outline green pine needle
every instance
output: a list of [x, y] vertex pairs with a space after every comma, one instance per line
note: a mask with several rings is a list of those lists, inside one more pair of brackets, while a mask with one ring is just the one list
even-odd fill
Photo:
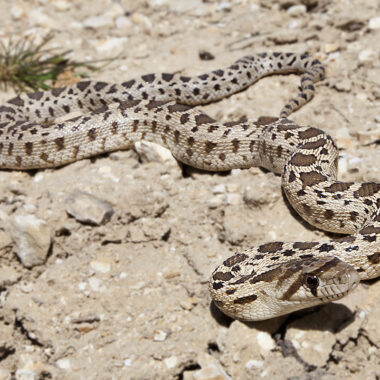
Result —
[[[61, 73], [68, 71], [73, 71], [76, 69], [86, 69], [88, 72], [75, 73], [76, 76], [81, 77], [88, 76], [89, 72], [98, 71], [119, 57], [94, 61], [84, 62], [77, 62], [69, 59], [68, 55], [73, 51], [69, 50], [56, 53], [54, 48], [46, 48], [46, 46], [54, 37], [50, 34], [44, 38], [40, 44], [35, 44], [34, 41], [24, 37], [17, 40], [11, 40], [7, 46], [0, 40], [0, 88], [6, 89], [9, 84], [14, 87], [17, 92], [32, 90], [34, 91], [50, 89]], [[106, 62], [100, 66], [93, 65], [100, 62]]]

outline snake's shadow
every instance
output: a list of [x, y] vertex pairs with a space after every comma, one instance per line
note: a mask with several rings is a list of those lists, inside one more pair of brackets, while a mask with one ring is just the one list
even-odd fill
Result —
[[[345, 305], [338, 303], [329, 303], [327, 304], [318, 306], [298, 311], [288, 315], [282, 316], [268, 320], [255, 322], [250, 322], [242, 321], [247, 327], [269, 333], [270, 335], [276, 334], [285, 335], [286, 330], [291, 327], [298, 330], [311, 331], [309, 330], [328, 331], [335, 334], [338, 333], [354, 322], [356, 313], [352, 311]], [[210, 306], [210, 313], [219, 325], [228, 327], [232, 324], [234, 320], [222, 313], [211, 301]]]

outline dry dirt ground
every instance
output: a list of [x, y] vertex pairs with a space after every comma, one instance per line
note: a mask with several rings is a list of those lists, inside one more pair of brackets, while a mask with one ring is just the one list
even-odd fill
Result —
[[[218, 264], [238, 250], [264, 242], [276, 240], [327, 240], [330, 236], [307, 225], [288, 207], [280, 188], [280, 177], [256, 168], [219, 174], [198, 172], [155, 156], [146, 158], [134, 150], [118, 152], [78, 162], [59, 169], [30, 172], [1, 171], [0, 179], [0, 379], [253, 379], [339, 379], [380, 379], [380, 281], [365, 282], [342, 301], [265, 322], [248, 324], [226, 318], [211, 305], [207, 285], [209, 275]], [[380, 181], [379, 48], [379, 2], [372, 0], [280, 0], [203, 0], [95, 0], [1, 0], [0, 39], [5, 41], [12, 37], [34, 34], [40, 39], [50, 31], [56, 35], [51, 45], [72, 49], [75, 60], [111, 57], [121, 53], [121, 58], [93, 75], [94, 79], [119, 82], [150, 72], [179, 72], [191, 75], [226, 66], [239, 57], [257, 52], [274, 51], [306, 52], [322, 60], [327, 68], [327, 77], [316, 86], [316, 98], [290, 117], [300, 124], [317, 126], [331, 134], [341, 149], [340, 178], [344, 180]], [[290, 75], [266, 77], [242, 93], [203, 108], [211, 116], [225, 121], [245, 116], [253, 120], [262, 115], [277, 116], [282, 106], [297, 90], [299, 76]], [[48, 255], [44, 264], [28, 268], [17, 256], [23, 248], [15, 237], [15, 222], [44, 220], [37, 232], [52, 239]], [[85, 191], [110, 204], [115, 212], [110, 220], [98, 226], [81, 223], [67, 214], [64, 202], [74, 190]], [[0, 94], [2, 102], [15, 94], [9, 90]]]

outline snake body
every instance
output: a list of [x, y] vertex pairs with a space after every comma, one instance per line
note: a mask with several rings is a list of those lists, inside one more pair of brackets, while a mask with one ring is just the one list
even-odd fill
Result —
[[[305, 55], [290, 53], [265, 53], [242, 58], [228, 67], [192, 77], [175, 74], [150, 74], [119, 84], [85, 81], [63, 88], [17, 96], [0, 107], [0, 168], [23, 170], [37, 168], [57, 167], [80, 159], [115, 150], [129, 148], [138, 140], [152, 141], [170, 149], [174, 157], [187, 164], [201, 169], [219, 171], [260, 166], [282, 175], [282, 187], [292, 206], [309, 223], [323, 230], [353, 235], [327, 242], [271, 242], [236, 254], [222, 263], [212, 274], [209, 287], [214, 302], [226, 315], [245, 320], [262, 320], [343, 297], [362, 280], [380, 276], [380, 183], [346, 183], [337, 181], [337, 166], [338, 150], [332, 138], [322, 130], [312, 127], [299, 126], [285, 117], [314, 97], [314, 83], [324, 77], [324, 69], [320, 62]], [[216, 101], [246, 88], [264, 75], [301, 72], [301, 92], [286, 104], [278, 118], [261, 118], [256, 122], [239, 122], [219, 123], [193, 106]], [[58, 121], [60, 117], [79, 112], [80, 116], [71, 116], [68, 120]]]

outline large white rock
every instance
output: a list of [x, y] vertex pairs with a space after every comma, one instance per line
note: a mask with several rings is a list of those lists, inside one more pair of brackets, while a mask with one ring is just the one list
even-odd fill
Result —
[[44, 220], [42, 220], [33, 215], [17, 215], [11, 219], [11, 224], [10, 233], [15, 244], [15, 252], [25, 267], [29, 268], [45, 263], [51, 242], [51, 230]]

